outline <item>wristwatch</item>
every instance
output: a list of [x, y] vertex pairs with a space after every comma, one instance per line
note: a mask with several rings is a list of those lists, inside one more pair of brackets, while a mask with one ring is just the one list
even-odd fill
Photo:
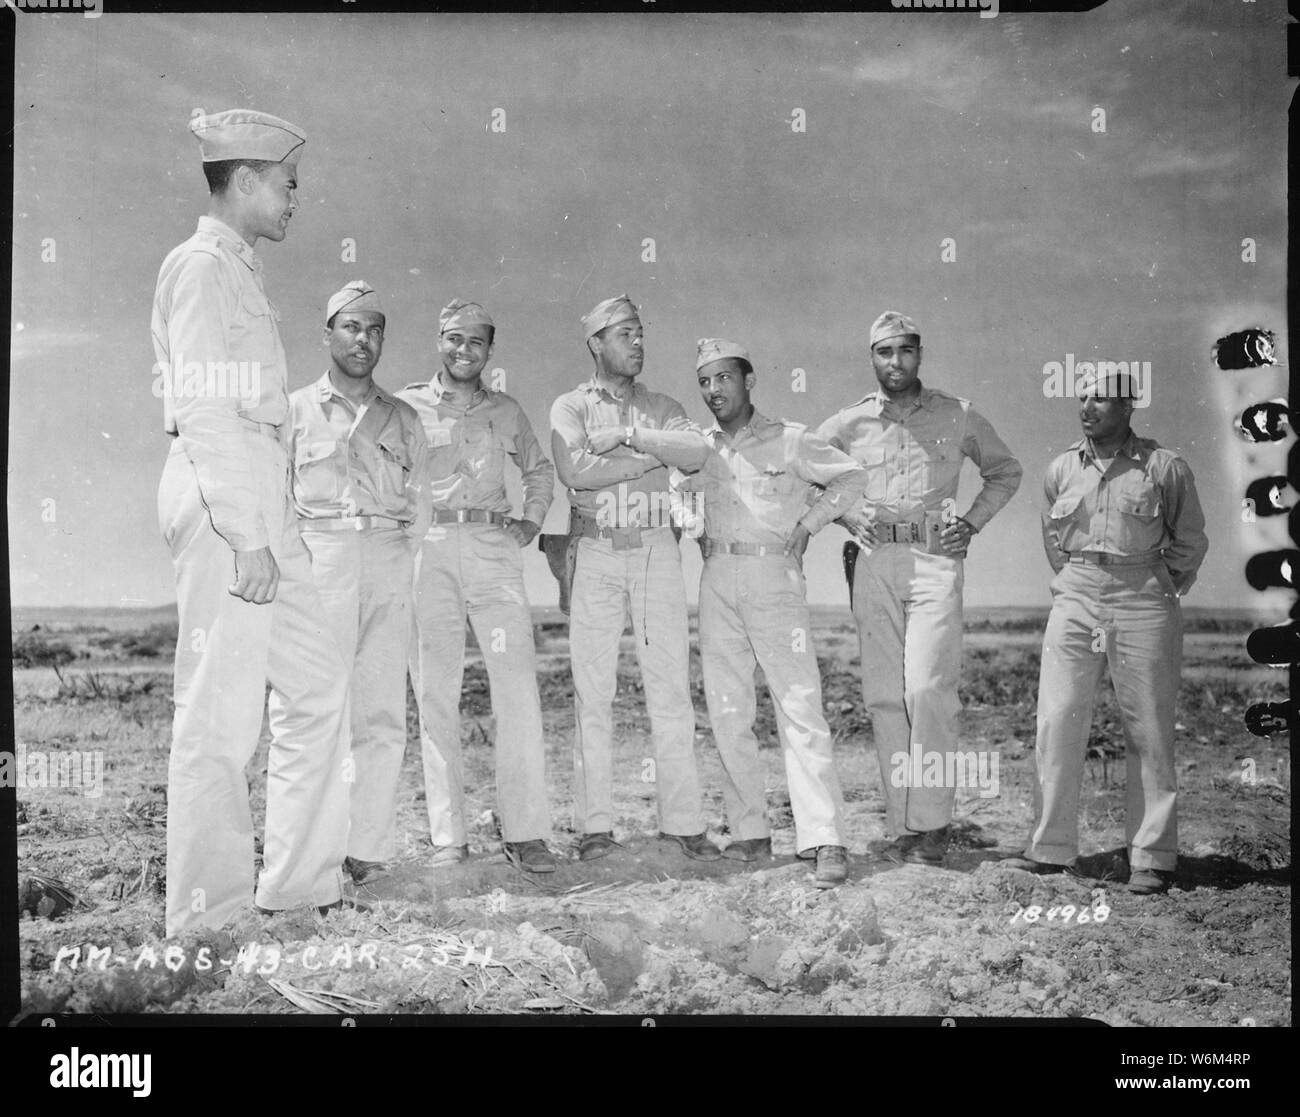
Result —
[[631, 447], [635, 429], [635, 425], [628, 425], [624, 431], [624, 440], [625, 444]]

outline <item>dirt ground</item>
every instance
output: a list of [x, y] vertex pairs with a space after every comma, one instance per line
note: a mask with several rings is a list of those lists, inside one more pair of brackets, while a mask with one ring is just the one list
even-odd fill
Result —
[[[167, 766], [174, 620], [152, 615], [15, 625], [16, 738], [27, 750], [103, 752], [103, 794], [33, 786], [19, 790], [18, 854], [23, 1013], [355, 1013], [666, 1014], [1084, 1017], [1115, 1025], [1289, 1026], [1291, 1022], [1290, 753], [1286, 738], [1252, 738], [1241, 723], [1246, 704], [1285, 696], [1282, 673], [1252, 665], [1241, 650], [1249, 621], [1191, 617], [1178, 717], [1181, 859], [1175, 887], [1166, 896], [1136, 897], [1123, 888], [1124, 769], [1122, 735], [1111, 698], [1098, 704], [1081, 806], [1082, 878], [1033, 876], [998, 864], [1022, 846], [1030, 822], [1035, 702], [1041, 615], [968, 617], [963, 684], [962, 747], [999, 754], [998, 795], [959, 789], [952, 851], [943, 867], [898, 866], [884, 859], [884, 807], [868, 721], [861, 708], [856, 639], [846, 610], [820, 610], [816, 638], [847, 813], [851, 879], [840, 889], [817, 891], [808, 863], [795, 860], [792, 819], [769, 700], [762, 696], [757, 727], [766, 764], [775, 859], [764, 864], [695, 863], [659, 842], [641, 683], [627, 637], [616, 711], [615, 834], [624, 847], [598, 863], [577, 862], [570, 816], [572, 701], [566, 630], [558, 614], [538, 610], [537, 627], [555, 849], [566, 858], [555, 874], [531, 878], [504, 860], [494, 808], [491, 704], [481, 662], [472, 651], [463, 700], [472, 859], [465, 865], [432, 869], [413, 707], [399, 806], [399, 853], [389, 877], [363, 892], [372, 910], [249, 915], [230, 927], [166, 943], [162, 937]], [[710, 836], [726, 844], [719, 772], [693, 648], [697, 744]], [[250, 769], [255, 825], [261, 829], [267, 755], [265, 738]]]

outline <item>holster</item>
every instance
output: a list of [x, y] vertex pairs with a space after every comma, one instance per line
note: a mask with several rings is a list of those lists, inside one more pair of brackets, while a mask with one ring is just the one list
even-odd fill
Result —
[[580, 535], [540, 534], [538, 538], [539, 549], [546, 557], [550, 571], [559, 583], [559, 607], [565, 615], [569, 615], [572, 588]]
[[852, 608], [855, 570], [861, 549], [856, 542], [850, 540], [845, 542], [842, 551], [842, 564], [849, 590], [849, 598], [850, 608]]

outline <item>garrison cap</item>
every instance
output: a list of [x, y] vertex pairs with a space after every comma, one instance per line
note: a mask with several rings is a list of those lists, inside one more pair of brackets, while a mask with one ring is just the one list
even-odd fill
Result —
[[475, 325], [486, 325], [495, 330], [493, 319], [479, 303], [455, 298], [441, 310], [439, 318], [440, 334], [446, 333], [451, 328]]
[[1080, 401], [1094, 395], [1100, 398], [1114, 398], [1136, 400], [1140, 398], [1135, 379], [1128, 370], [1127, 365], [1122, 368], [1115, 368], [1108, 362], [1098, 362], [1096, 368], [1080, 375], [1076, 383], [1075, 394]]
[[363, 280], [355, 280], [350, 282], [330, 297], [327, 303], [325, 319], [327, 325], [339, 311], [346, 309], [357, 311], [370, 311], [379, 313], [387, 321], [375, 291]]
[[915, 335], [919, 342], [920, 332], [915, 322], [911, 317], [896, 311], [886, 311], [877, 318], [870, 328], [869, 347], [873, 347], [879, 342], [899, 335]]
[[638, 310], [625, 293], [602, 301], [580, 319], [584, 330], [584, 340], [589, 339], [608, 326], [628, 320], [639, 320]]
[[296, 154], [306, 140], [305, 134], [297, 127], [278, 117], [251, 110], [235, 109], [196, 117], [190, 121], [190, 129], [199, 141], [203, 162], [245, 159], [283, 162]]
[[712, 362], [727, 358], [734, 358], [743, 360], [753, 366], [748, 351], [741, 346], [733, 342], [718, 338], [700, 338], [697, 343], [697, 371]]

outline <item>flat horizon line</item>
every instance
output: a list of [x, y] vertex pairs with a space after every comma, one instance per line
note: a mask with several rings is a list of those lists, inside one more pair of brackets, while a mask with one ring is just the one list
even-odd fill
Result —
[[[11, 622], [21, 617], [31, 620], [40, 620], [43, 616], [53, 619], [58, 616], [146, 616], [152, 614], [177, 616], [177, 606], [175, 602], [152, 605], [24, 605], [10, 604]], [[1184, 614], [1190, 613], [1242, 617], [1267, 617], [1276, 611], [1261, 605], [1257, 607], [1235, 606], [1216, 607], [1192, 605], [1183, 605]], [[1050, 612], [1050, 605], [1033, 606], [1007, 604], [993, 605], [966, 606], [963, 611], [966, 617], [994, 614], [1019, 614], [1046, 615]], [[849, 613], [849, 604], [811, 603], [809, 607], [815, 613]], [[531, 605], [533, 614], [561, 614], [558, 605]], [[695, 614], [699, 610], [695, 604], [688, 604], [688, 613]]]

